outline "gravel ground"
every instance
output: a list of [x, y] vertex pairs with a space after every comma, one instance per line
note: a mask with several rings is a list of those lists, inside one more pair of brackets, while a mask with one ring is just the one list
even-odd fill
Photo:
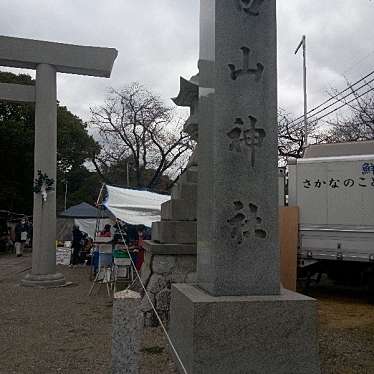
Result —
[[[20, 258], [0, 254], [0, 374], [79, 374], [83, 373], [98, 374], [106, 374], [111, 372], [111, 334], [112, 302], [107, 296], [105, 287], [96, 286], [92, 296], [87, 296], [91, 285], [89, 278], [89, 269], [85, 267], [70, 268], [65, 266], [58, 266], [58, 271], [63, 273], [68, 281], [73, 282], [71, 286], [55, 289], [32, 289], [19, 286], [19, 281], [31, 267], [31, 255]], [[145, 329], [144, 344], [141, 374], [154, 374], [158, 373], [175, 374], [173, 363], [169, 359], [164, 338], [160, 329]]]
[[[63, 272], [67, 280], [73, 282], [72, 286], [56, 289], [29, 289], [18, 286], [19, 281], [30, 267], [31, 261], [30, 255], [19, 258], [0, 254], [0, 374], [73, 374], [80, 373], [105, 374], [110, 373], [111, 366], [110, 359], [112, 304], [103, 287], [91, 297], [87, 296], [90, 285], [88, 269], [83, 267], [71, 268], [59, 266], [58, 271]], [[322, 374], [374, 374], [374, 306], [367, 304], [364, 293], [331, 287], [327, 285], [310, 290], [309, 294], [319, 300], [320, 332], [320, 347], [322, 367]], [[176, 374], [175, 368], [169, 357], [164, 338], [160, 329], [145, 329], [141, 374]]]
[[[73, 282], [72, 286], [55, 289], [32, 289], [21, 287], [17, 284], [25, 273], [15, 274], [0, 278], [0, 294], [1, 302], [0, 319], [1, 323], [0, 336], [0, 374], [6, 374], [15, 373], [19, 374], [66, 373], [76, 374], [81, 373], [109, 373], [110, 369], [111, 299], [107, 299], [103, 288], [97, 296], [87, 297], [90, 284], [88, 270], [84, 268], [71, 268], [59, 266], [58, 271], [63, 272], [67, 280]], [[12, 268], [17, 260], [23, 264], [19, 271], [28, 267], [26, 263], [30, 264], [30, 256], [21, 259], [1, 256], [0, 261], [3, 265], [10, 262]]]
[[319, 316], [320, 324], [319, 328], [320, 342], [320, 353], [322, 365], [322, 374], [374, 374], [374, 305], [367, 304], [367, 297], [365, 291], [357, 289], [349, 289], [335, 286], [330, 283], [326, 282], [324, 284], [313, 289], [309, 293], [309, 295], [318, 299], [319, 305]]

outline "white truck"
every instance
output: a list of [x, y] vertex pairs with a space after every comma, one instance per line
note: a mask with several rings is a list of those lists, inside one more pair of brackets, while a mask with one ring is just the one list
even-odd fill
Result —
[[289, 206], [298, 206], [300, 210], [299, 231], [299, 272], [309, 275], [327, 273], [329, 277], [337, 281], [361, 283], [368, 285], [370, 299], [374, 301], [374, 140], [365, 142], [312, 145], [306, 150], [304, 158], [290, 160], [288, 166], [288, 200]]

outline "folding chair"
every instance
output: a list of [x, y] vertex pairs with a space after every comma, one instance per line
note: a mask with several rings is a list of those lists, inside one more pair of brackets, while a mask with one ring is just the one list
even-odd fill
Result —
[[97, 273], [95, 278], [92, 283], [89, 293], [89, 297], [91, 295], [96, 283], [101, 284], [99, 285], [106, 284], [108, 296], [111, 296], [110, 291], [110, 286], [112, 282], [112, 265], [113, 261], [112, 246], [108, 244], [100, 244], [97, 249], [98, 249], [98, 264]]

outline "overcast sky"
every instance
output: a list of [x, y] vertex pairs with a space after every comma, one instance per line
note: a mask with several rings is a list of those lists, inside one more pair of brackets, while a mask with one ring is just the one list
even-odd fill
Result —
[[[189, 77], [197, 72], [199, 0], [8, 0], [0, 0], [0, 35], [4, 35], [95, 46], [115, 47], [119, 53], [110, 79], [96, 78], [58, 74], [58, 97], [61, 103], [83, 118], [88, 119], [89, 107], [102, 103], [109, 86], [119, 87], [134, 81], [140, 82], [158, 94], [169, 103], [168, 98], [175, 96], [179, 90], [179, 76]], [[294, 52], [303, 34], [307, 34], [309, 109], [326, 99], [326, 92], [330, 87], [345, 88], [345, 76], [352, 82], [371, 71], [374, 65], [374, 41], [373, 34], [374, 2], [369, 0], [278, 0], [278, 56], [279, 106], [296, 115], [302, 113], [302, 55], [295, 56]]]

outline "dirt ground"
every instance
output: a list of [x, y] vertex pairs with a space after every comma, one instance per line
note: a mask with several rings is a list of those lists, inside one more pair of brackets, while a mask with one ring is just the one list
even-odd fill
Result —
[[[56, 289], [28, 289], [19, 286], [19, 282], [31, 265], [31, 255], [20, 258], [0, 254], [0, 374], [75, 374], [79, 373], [108, 374], [111, 370], [110, 360], [112, 304], [103, 287], [95, 292], [93, 296], [88, 296], [90, 285], [88, 269], [83, 267], [71, 269], [65, 266], [59, 266], [58, 271], [63, 272], [67, 280], [73, 282], [72, 286]], [[340, 289], [326, 285], [311, 290], [309, 294], [319, 300], [320, 331], [320, 349], [323, 374], [374, 374], [374, 306], [368, 305], [364, 292]], [[159, 329], [147, 329], [145, 333], [141, 374], [175, 374], [175, 368], [168, 355], [164, 337]]]
[[[58, 266], [58, 271], [63, 273], [68, 281], [73, 282], [71, 286], [54, 289], [30, 289], [19, 286], [19, 281], [31, 267], [31, 256], [28, 254], [20, 259], [13, 256], [0, 255], [0, 374], [80, 374], [84, 373], [97, 374], [106, 374], [111, 372], [111, 337], [112, 303], [104, 287], [94, 289], [93, 296], [87, 296], [91, 285], [88, 267], [71, 268], [64, 266]], [[174, 374], [173, 364], [169, 359], [162, 333], [157, 328], [145, 331], [144, 348], [144, 356], [141, 374], [154, 374], [159, 373]]]
[[322, 368], [322, 374], [374, 374], [374, 305], [367, 304], [367, 298], [365, 290], [351, 289], [336, 286], [329, 282], [324, 281], [322, 285], [311, 289], [308, 294], [318, 300], [319, 308], [319, 320], [320, 352]]

